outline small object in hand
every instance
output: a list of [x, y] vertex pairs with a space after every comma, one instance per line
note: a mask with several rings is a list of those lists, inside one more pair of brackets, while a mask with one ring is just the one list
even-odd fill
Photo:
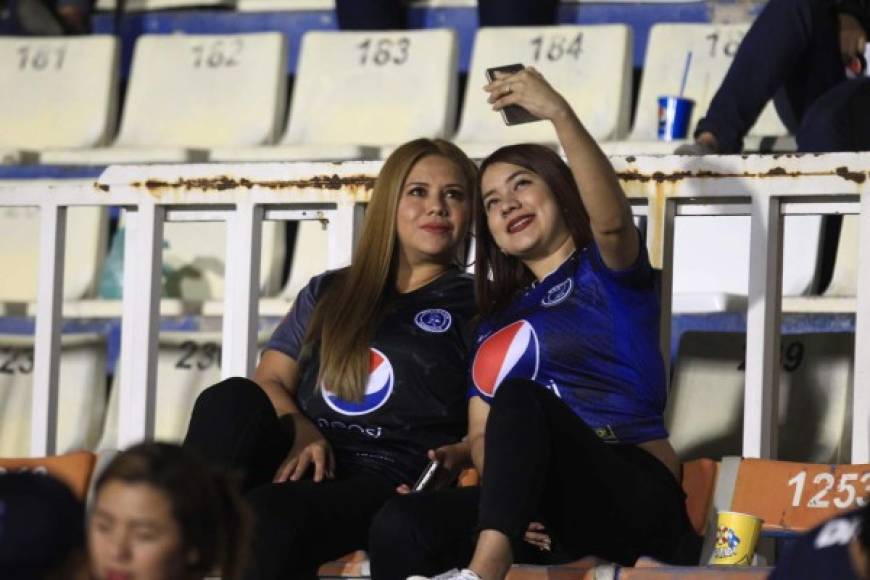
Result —
[[[514, 125], [542, 120], [524, 108], [518, 105], [508, 105], [500, 110], [502, 118], [506, 125]], [[500, 66], [487, 69], [486, 74], [488, 82], [497, 81], [496, 74], [501, 73], [508, 75], [517, 73], [525, 69], [524, 65], [518, 63], [509, 65]], [[513, 91], [508, 83], [503, 93], [503, 97]]]
[[441, 464], [436, 460], [431, 460], [423, 471], [417, 481], [412, 488], [411, 492], [418, 492], [426, 489], [433, 480]]

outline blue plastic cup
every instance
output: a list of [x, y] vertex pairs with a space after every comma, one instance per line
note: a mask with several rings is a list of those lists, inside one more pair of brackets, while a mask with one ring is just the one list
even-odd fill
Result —
[[688, 134], [689, 124], [691, 117], [694, 104], [693, 100], [677, 96], [662, 96], [658, 98], [658, 140], [671, 141], [685, 139]]

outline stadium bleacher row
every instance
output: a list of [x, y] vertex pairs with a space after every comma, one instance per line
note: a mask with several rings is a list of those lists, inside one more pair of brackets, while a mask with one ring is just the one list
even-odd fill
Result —
[[[0, 38], [0, 165], [0, 189], [23, 183], [17, 170], [49, 176], [59, 166], [100, 168], [112, 164], [286, 161], [337, 161], [384, 158], [397, 144], [420, 135], [448, 137], [479, 159], [506, 142], [537, 141], [557, 147], [554, 132], [543, 123], [507, 128], [486, 105], [480, 89], [486, 67], [517, 61], [535, 65], [562, 90], [609, 155], [664, 154], [678, 145], [656, 141], [656, 96], [678, 92], [687, 54], [692, 57], [684, 95], [696, 100], [692, 124], [703, 114], [749, 24], [657, 23], [650, 28], [639, 85], [633, 89], [638, 40], [631, 25], [612, 23], [478, 30], [467, 62], [468, 82], [461, 93], [462, 50], [455, 30], [437, 29], [363, 33], [312, 30], [298, 44], [279, 33], [138, 35], [128, 72], [116, 37], [100, 34], [79, 38]], [[785, 216], [783, 291], [784, 326], [779, 397], [779, 458], [802, 462], [847, 464], [852, 460], [850, 447], [858, 241], [858, 216], [846, 216], [831, 243], [830, 222], [817, 215]], [[674, 229], [674, 334], [668, 426], [683, 461], [741, 454], [750, 220], [747, 216], [681, 215]], [[63, 293], [64, 331], [61, 341], [57, 452], [85, 449], [103, 454], [118, 447], [119, 392], [115, 358], [121, 303], [106, 288], [106, 279], [118, 273], [111, 254], [123, 247], [124, 215], [101, 207], [69, 208]], [[180, 215], [163, 228], [163, 320], [158, 346], [155, 437], [180, 440], [196, 395], [221, 377], [222, 334], [217, 331], [224, 308], [227, 227], [219, 221], [186, 223]], [[0, 292], [0, 458], [31, 455], [33, 334], [41, 221], [37, 208], [0, 208], [0, 270], [8, 273]], [[288, 230], [281, 222], [264, 221], [259, 282], [260, 343], [291, 303], [299, 287], [327, 265], [327, 235], [314, 210]], [[717, 509], [757, 509], [732, 503], [740, 461], [726, 458], [720, 466], [701, 462], [695, 488], [684, 482], [704, 530]], [[593, 570], [594, 565], [580, 563], [568, 570], [514, 568], [510, 578], [604, 577], [633, 578], [690, 577], [668, 569]], [[747, 139], [747, 150], [791, 151], [795, 144], [769, 105]], [[324, 577], [368, 575], [363, 554], [322, 569]], [[237, 10], [281, 10], [274, 1], [238, 0]], [[131, 10], [178, 7], [158, 2], [126, 3]], [[86, 475], [77, 488], [83, 494], [96, 458], [85, 453]], [[329, 2], [297, 2], [296, 9], [329, 10]], [[789, 475], [778, 474], [782, 497], [792, 498]], [[815, 516], [788, 529], [803, 530], [823, 515], [816, 509]], [[768, 569], [757, 569], [735, 577], [763, 578]], [[469, 8], [467, 0], [427, 4]], [[698, 578], [722, 576], [722, 572], [695, 571]], [[854, 466], [859, 481], [866, 482], [863, 466]], [[226, 6], [221, 0], [197, 5]]]

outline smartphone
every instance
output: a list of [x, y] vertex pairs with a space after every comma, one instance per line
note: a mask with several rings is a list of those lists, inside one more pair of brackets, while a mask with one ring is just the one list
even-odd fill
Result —
[[428, 487], [432, 482], [441, 464], [436, 460], [431, 460], [423, 471], [418, 479], [412, 488], [412, 492], [417, 492], [422, 491]]
[[[540, 118], [532, 114], [524, 108], [518, 105], [509, 105], [500, 110], [502, 118], [505, 124], [509, 126], [542, 120]], [[488, 82], [496, 81], [496, 73], [514, 74], [524, 69], [524, 65], [518, 63], [509, 65], [500, 66], [487, 69], [486, 74]]]

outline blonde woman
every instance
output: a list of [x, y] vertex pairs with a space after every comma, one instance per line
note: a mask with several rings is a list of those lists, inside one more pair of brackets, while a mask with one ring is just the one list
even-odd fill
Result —
[[476, 168], [458, 148], [442, 140], [419, 139], [401, 146], [385, 161], [374, 188], [360, 241], [351, 267], [312, 278], [271, 338], [252, 381], [232, 378], [205, 391], [195, 407], [186, 443], [213, 462], [243, 470], [248, 498], [255, 512], [255, 540], [249, 578], [314, 578], [319, 564], [366, 546], [370, 520], [399, 485], [412, 483], [427, 464], [427, 450], [436, 450], [447, 463], [465, 447], [457, 444], [466, 431], [466, 404], [464, 382], [469, 347], [468, 322], [475, 312], [471, 278], [463, 273], [457, 259], [467, 237], [477, 176]]

